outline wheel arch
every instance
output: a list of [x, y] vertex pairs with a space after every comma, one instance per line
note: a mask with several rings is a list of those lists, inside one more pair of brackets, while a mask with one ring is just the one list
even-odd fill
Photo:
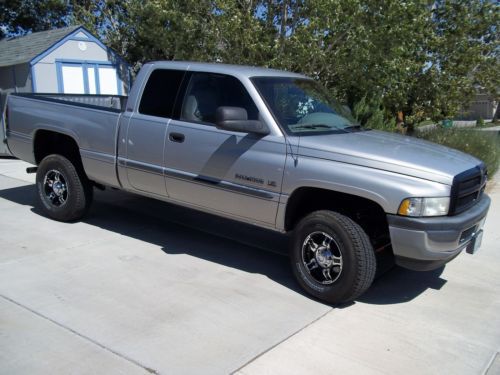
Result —
[[58, 154], [63, 156], [75, 164], [76, 167], [83, 171], [83, 167], [80, 149], [74, 136], [51, 130], [39, 129], [35, 133], [33, 139], [33, 153], [37, 166], [47, 156], [51, 154]]
[[350, 218], [362, 227], [376, 246], [378, 242], [390, 242], [389, 229], [385, 211], [381, 204], [373, 200], [358, 195], [315, 187], [300, 187], [292, 193], [287, 202], [284, 220], [284, 228], [287, 232], [293, 230], [299, 221], [304, 217], [313, 212], [320, 210], [329, 210], [337, 212]]

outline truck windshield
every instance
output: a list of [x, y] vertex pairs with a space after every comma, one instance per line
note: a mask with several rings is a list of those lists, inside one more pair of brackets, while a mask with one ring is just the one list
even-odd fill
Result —
[[313, 80], [289, 77], [253, 77], [252, 81], [264, 99], [269, 109], [282, 128], [290, 135], [316, 135], [320, 133], [343, 133], [357, 131], [361, 128], [346, 108], [331, 98], [321, 86]]

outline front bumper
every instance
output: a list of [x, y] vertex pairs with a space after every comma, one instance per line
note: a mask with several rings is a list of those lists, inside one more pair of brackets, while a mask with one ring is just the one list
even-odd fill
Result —
[[401, 266], [415, 270], [432, 270], [448, 262], [458, 255], [471, 241], [475, 235], [482, 229], [490, 204], [490, 199], [485, 193], [479, 202], [468, 210], [458, 215], [441, 217], [425, 218], [412, 218], [394, 215], [387, 215], [392, 246], [396, 263]]

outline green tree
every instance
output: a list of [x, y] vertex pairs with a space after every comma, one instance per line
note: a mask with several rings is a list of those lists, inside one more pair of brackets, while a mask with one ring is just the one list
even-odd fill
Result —
[[383, 106], [393, 116], [400, 111], [404, 112], [406, 121], [411, 124], [425, 117], [441, 118], [454, 115], [460, 107], [470, 99], [476, 85], [487, 87], [491, 93], [498, 96], [499, 47], [498, 40], [498, 19], [500, 12], [498, 4], [479, 0], [393, 2], [389, 0], [341, 1], [315, 0], [299, 9], [298, 26], [288, 38], [283, 55], [275, 55], [276, 65], [294, 70], [303, 71], [321, 80], [332, 93], [352, 106], [364, 97], [371, 101], [380, 98]]
[[500, 51], [499, 39], [500, 35], [500, 5], [496, 2], [477, 0], [465, 0], [443, 1], [435, 1], [432, 11], [432, 17], [429, 23], [432, 27], [432, 37], [426, 46], [429, 68], [421, 73], [420, 86], [416, 87], [415, 93], [422, 93], [419, 98], [416, 94], [415, 99], [409, 106], [421, 106], [433, 117], [439, 119], [452, 115], [471, 98], [477, 86], [485, 87], [489, 93], [499, 97], [500, 79], [498, 73], [500, 69], [499, 55]]
[[64, 0], [50, 0], [43, 2], [23, 0], [9, 0], [2, 5], [1, 24], [8, 33], [22, 32], [65, 25], [69, 15], [73, 24], [83, 24], [124, 57], [137, 69], [146, 61], [163, 59], [170, 60], [194, 60], [267, 66], [305, 73], [322, 82], [332, 94], [352, 107], [363, 98], [369, 103], [378, 103], [377, 118], [384, 114], [389, 120], [402, 111], [408, 124], [416, 123], [426, 116], [436, 119], [453, 116], [461, 106], [469, 100], [477, 86], [485, 87], [489, 92], [498, 97], [500, 63], [499, 28], [500, 4], [484, 0], [422, 0], [404, 1], [382, 0], [165, 0], [68, 0], [67, 8], [62, 7]]
[[8, 35], [22, 35], [31, 32], [47, 30], [54, 28], [66, 26], [69, 20], [67, 2], [63, 0], [48, 0], [44, 1], [32, 0], [5, 0], [0, 3], [0, 40]]

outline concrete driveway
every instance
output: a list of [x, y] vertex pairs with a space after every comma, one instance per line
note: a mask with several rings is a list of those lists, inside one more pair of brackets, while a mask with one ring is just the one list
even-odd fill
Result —
[[96, 192], [96, 201], [85, 221], [72, 224], [60, 223], [44, 218], [34, 207], [33, 175], [24, 174], [26, 163], [0, 158], [0, 374], [128, 374], [143, 373], [180, 374], [223, 374], [236, 372], [242, 374], [500, 374], [500, 361], [496, 356], [500, 347], [500, 191], [499, 184], [491, 191], [493, 202], [481, 251], [473, 256], [462, 254], [445, 268], [424, 274], [395, 268], [380, 277], [368, 293], [351, 305], [337, 308], [320, 303], [302, 294], [293, 280], [286, 255], [286, 237], [117, 191]]

